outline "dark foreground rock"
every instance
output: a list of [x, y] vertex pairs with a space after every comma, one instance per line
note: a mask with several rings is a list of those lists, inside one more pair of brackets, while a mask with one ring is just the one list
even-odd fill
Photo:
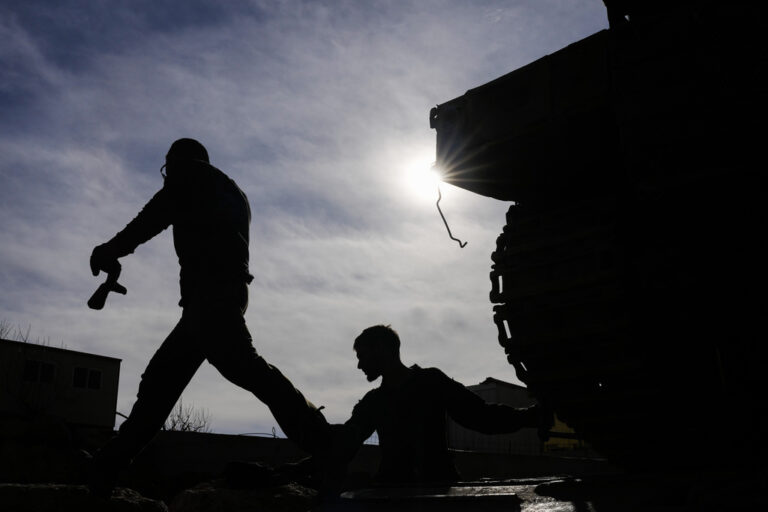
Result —
[[79, 485], [53, 484], [0, 484], [0, 510], [6, 512], [169, 512], [164, 502], [149, 499], [130, 489], [118, 488], [110, 499], [105, 499], [92, 496], [85, 486]]
[[192, 488], [179, 493], [170, 503], [170, 512], [305, 512], [313, 508], [319, 501], [317, 491], [294, 483], [253, 489], [238, 489], [228, 488], [223, 481], [213, 481], [200, 484]]

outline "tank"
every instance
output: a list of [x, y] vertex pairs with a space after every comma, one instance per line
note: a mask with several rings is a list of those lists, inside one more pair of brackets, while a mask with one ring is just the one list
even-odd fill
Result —
[[610, 27], [431, 109], [430, 126], [436, 130], [436, 160], [446, 182], [482, 195], [512, 202], [491, 256], [490, 295], [500, 345], [520, 380], [597, 451], [628, 468], [689, 467], [760, 464], [765, 448], [766, 418], [765, 281], [764, 204], [761, 184], [766, 93], [765, 7], [756, 2], [735, 8], [724, 2], [696, 2], [662, 10], [645, 3], [621, 5], [610, 12]]

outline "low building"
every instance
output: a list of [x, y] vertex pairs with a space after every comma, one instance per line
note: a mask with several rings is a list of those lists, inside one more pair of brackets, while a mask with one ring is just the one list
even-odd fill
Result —
[[11, 418], [50, 418], [70, 425], [114, 429], [120, 366], [120, 359], [37, 344], [0, 339], [0, 417]]

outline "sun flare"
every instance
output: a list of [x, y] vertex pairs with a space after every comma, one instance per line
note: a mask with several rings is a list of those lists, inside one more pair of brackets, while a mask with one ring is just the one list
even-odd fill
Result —
[[437, 188], [441, 181], [439, 173], [434, 166], [434, 157], [429, 155], [424, 155], [415, 157], [406, 162], [403, 168], [406, 187], [413, 196], [420, 200], [437, 200]]

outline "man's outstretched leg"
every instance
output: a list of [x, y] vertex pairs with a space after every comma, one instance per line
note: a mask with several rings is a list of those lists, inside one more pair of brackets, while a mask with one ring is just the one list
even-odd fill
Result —
[[345, 450], [339, 449], [348, 444], [348, 434], [343, 425], [330, 425], [320, 410], [305, 398], [281, 372], [258, 355], [249, 342], [248, 347], [237, 351], [241, 354], [239, 358], [223, 360], [209, 357], [209, 361], [230, 381], [250, 391], [261, 401], [269, 407], [275, 419], [288, 438], [312, 456], [291, 469], [283, 467], [281, 471], [286, 475], [301, 476], [309, 481], [308, 485], [317, 488], [325, 498], [338, 496], [346, 471], [346, 466], [350, 458]]
[[89, 480], [89, 487], [94, 494], [108, 496], [114, 487], [119, 472], [129, 466], [133, 459], [151, 440], [161, 428], [185, 388], [203, 361], [204, 356], [195, 343], [190, 342], [184, 319], [183, 317], [151, 359], [141, 379], [136, 401], [129, 416], [121, 425], [117, 435], [108, 442], [94, 457]]
[[251, 392], [262, 402], [267, 405], [286, 436], [307, 452], [315, 454], [327, 446], [330, 433], [330, 426], [320, 411], [275, 367], [266, 362], [256, 351], [240, 308], [236, 307], [213, 307], [206, 311], [205, 321], [198, 324], [199, 340], [203, 352], [210, 363], [226, 378], [233, 383]]

